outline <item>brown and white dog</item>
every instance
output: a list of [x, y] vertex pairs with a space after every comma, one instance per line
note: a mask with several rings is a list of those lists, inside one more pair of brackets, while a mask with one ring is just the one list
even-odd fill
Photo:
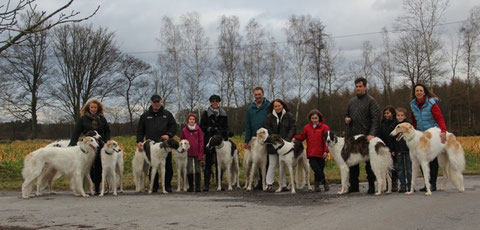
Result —
[[[290, 177], [290, 184], [291, 194], [296, 194], [295, 187], [293, 168], [297, 167], [297, 170], [303, 170], [306, 177], [307, 187], [309, 191], [313, 190], [310, 184], [310, 168], [309, 163], [307, 159], [306, 152], [301, 142], [296, 143], [285, 141], [279, 134], [273, 134], [269, 135], [265, 143], [272, 144], [279, 156], [279, 181], [283, 181], [282, 175], [283, 176], [287, 175], [284, 172], [284, 167], [287, 167]], [[274, 192], [282, 192], [282, 187], [281, 186]], [[299, 187], [303, 187], [303, 184], [299, 186]]]
[[104, 196], [106, 182], [113, 191], [113, 195], [116, 196], [118, 187], [120, 188], [120, 192], [123, 192], [123, 185], [122, 178], [124, 166], [123, 165], [123, 152], [117, 142], [113, 140], [108, 140], [105, 144], [101, 150], [100, 154], [102, 167], [102, 171], [101, 192], [99, 196]]
[[409, 148], [411, 161], [412, 161], [412, 179], [410, 191], [405, 194], [411, 194], [414, 192], [415, 184], [419, 166], [422, 168], [427, 191], [426, 191], [425, 195], [431, 195], [431, 186], [429, 182], [429, 162], [438, 157], [439, 166], [441, 167], [444, 173], [444, 179], [443, 186], [438, 189], [443, 191], [449, 178], [452, 183], [460, 192], [464, 192], [463, 176], [462, 173], [465, 167], [465, 163], [464, 150], [454, 135], [454, 134], [447, 132], [446, 137], [446, 144], [442, 143], [440, 135], [441, 131], [439, 128], [435, 127], [429, 129], [424, 132], [419, 131], [414, 129], [412, 125], [408, 123], [402, 123], [397, 125], [395, 129], [389, 134], [396, 137], [397, 140], [404, 139]]
[[150, 146], [153, 142], [154, 141], [148, 140], [143, 143], [143, 151], [139, 151], [137, 148], [133, 157], [132, 162], [132, 174], [133, 174], [136, 191], [137, 192], [144, 192], [145, 190], [145, 181], [147, 177], [150, 166], [146, 159], [147, 159], [145, 149]]
[[190, 146], [189, 141], [184, 139], [179, 142], [179, 146], [174, 155], [176, 167], [177, 167], [177, 192], [180, 192], [183, 187], [183, 191], [187, 191], [188, 187], [187, 176], [188, 152]]
[[375, 175], [377, 182], [377, 191], [374, 195], [381, 195], [386, 187], [386, 183], [388, 183], [388, 189], [387, 193], [391, 193], [391, 179], [390, 172], [393, 166], [393, 161], [390, 155], [390, 151], [389, 150], [380, 138], [376, 137], [369, 141], [368, 141], [366, 136], [362, 135], [357, 135], [353, 137], [344, 138], [335, 136], [332, 131], [328, 131], [325, 135], [325, 139], [328, 147], [335, 160], [340, 170], [342, 187], [338, 194], [344, 194], [348, 192], [349, 184], [349, 167], [353, 166], [365, 161], [370, 160], [371, 168]]
[[251, 191], [252, 187], [252, 184], [254, 181], [256, 173], [261, 173], [262, 183], [262, 187], [265, 192], [266, 188], [266, 176], [267, 152], [265, 142], [268, 136], [268, 130], [264, 128], [259, 128], [256, 133], [256, 137], [253, 137], [249, 144], [249, 148], [245, 150], [243, 166], [244, 166], [246, 178], [245, 187], [247, 191]]
[[44, 169], [45, 165], [52, 167], [63, 175], [70, 179], [70, 186], [76, 196], [88, 197], [84, 190], [84, 179], [88, 178], [91, 184], [91, 181], [89, 176], [90, 169], [93, 162], [98, 144], [93, 137], [86, 137], [76, 146], [62, 148], [54, 147], [45, 147], [37, 150], [26, 156], [23, 169], [22, 170], [22, 175], [24, 178], [24, 182], [22, 186], [22, 197], [25, 199], [29, 199], [31, 192], [33, 183], [38, 179]]

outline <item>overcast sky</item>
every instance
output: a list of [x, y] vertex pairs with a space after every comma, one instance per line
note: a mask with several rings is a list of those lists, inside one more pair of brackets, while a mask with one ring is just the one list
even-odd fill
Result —
[[[224, 0], [106, 0], [76, 0], [69, 9], [80, 11], [83, 16], [93, 12], [96, 6], [100, 5], [100, 10], [89, 22], [96, 26], [106, 27], [111, 31], [115, 32], [117, 42], [124, 53], [131, 53], [135, 56], [150, 63], [155, 62], [159, 46], [156, 40], [160, 33], [161, 20], [163, 16], [170, 16], [177, 23], [181, 15], [193, 11], [199, 12], [201, 18], [201, 22], [211, 42], [215, 42], [218, 35], [217, 29], [220, 15], [235, 15], [239, 17], [242, 30], [250, 19], [254, 18], [262, 24], [269, 32], [275, 36], [277, 41], [284, 41], [282, 31], [289, 16], [293, 14], [308, 14], [321, 20], [326, 27], [326, 32], [335, 37], [346, 35], [352, 35], [380, 31], [383, 26], [390, 27], [397, 17], [402, 14], [402, 0], [278, 0], [238, 0], [234, 1]], [[375, 48], [380, 45], [380, 34], [336, 38], [335, 42], [338, 48], [341, 48], [348, 59], [355, 58], [350, 56], [359, 55], [363, 41], [370, 40]], [[443, 22], [452, 22], [465, 20], [468, 16], [468, 11], [475, 5], [480, 5], [479, 0], [451, 0]], [[39, 0], [38, 7], [49, 12], [64, 4], [68, 0]], [[459, 24], [444, 26], [446, 31], [455, 31]], [[153, 52], [139, 54], [136, 52]]]

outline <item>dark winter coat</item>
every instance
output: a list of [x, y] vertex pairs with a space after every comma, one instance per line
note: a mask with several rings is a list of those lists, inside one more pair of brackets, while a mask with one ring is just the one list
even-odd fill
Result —
[[307, 148], [306, 150], [307, 154], [307, 158], [316, 157], [325, 158], [324, 153], [329, 152], [328, 148], [325, 142], [324, 135], [329, 129], [327, 125], [320, 121], [314, 129], [312, 121], [308, 123], [308, 124], [304, 126], [302, 133], [295, 136], [296, 140], [302, 141], [306, 140], [307, 144]]
[[395, 137], [391, 137], [390, 134], [395, 128], [396, 126], [397, 121], [394, 119], [391, 120], [383, 119], [380, 124], [380, 128], [378, 133], [378, 137], [383, 141], [390, 150], [392, 152], [396, 151], [395, 150], [394, 141], [395, 143]]
[[228, 136], [229, 131], [228, 118], [226, 112], [221, 108], [219, 108], [219, 112], [217, 116], [213, 113], [211, 109], [204, 111], [201, 117], [200, 124], [199, 124], [204, 134], [204, 144], [206, 145], [209, 139], [216, 134], [221, 135], [225, 138], [229, 137]]
[[110, 140], [110, 131], [108, 123], [104, 116], [99, 115], [100, 117], [100, 124], [97, 125], [97, 130], [96, 128], [95, 130], [91, 123], [95, 120], [90, 116], [91, 117], [84, 115], [79, 118], [79, 119], [76, 124], [69, 145], [72, 146], [76, 146], [77, 143], [79, 138], [82, 134], [86, 134], [89, 131], [93, 130], [97, 131], [100, 136], [101, 134], [102, 140], [102, 141], [106, 142], [106, 141]]
[[360, 134], [377, 136], [380, 120], [380, 115], [381, 111], [375, 99], [371, 96], [366, 93], [366, 94], [352, 98], [349, 102], [346, 113], [345, 115], [351, 118], [351, 122], [347, 125], [346, 136], [352, 136]]
[[290, 112], [286, 112], [285, 109], [281, 116], [282, 117], [278, 117], [277, 113], [274, 111], [266, 116], [263, 127], [267, 129], [269, 134], [278, 134], [284, 139], [288, 141], [291, 141], [296, 132], [296, 122], [294, 116]]
[[137, 142], [143, 142], [144, 138], [152, 140], [156, 142], [162, 141], [161, 136], [167, 135], [171, 138], [175, 136], [177, 128], [177, 124], [173, 115], [162, 106], [158, 112], [154, 112], [152, 107], [150, 106], [148, 110], [142, 114], [138, 123], [137, 132]]
[[187, 124], [182, 130], [180, 137], [181, 140], [186, 139], [189, 143], [190, 147], [188, 151], [188, 156], [191, 157], [197, 157], [199, 161], [203, 161], [204, 149], [204, 135], [202, 131], [198, 125], [195, 125], [195, 129], [194, 130], [190, 130]]

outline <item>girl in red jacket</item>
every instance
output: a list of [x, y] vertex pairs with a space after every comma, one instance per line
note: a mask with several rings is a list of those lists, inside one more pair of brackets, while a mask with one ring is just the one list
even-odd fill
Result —
[[181, 140], [186, 139], [190, 143], [190, 148], [188, 151], [187, 176], [189, 184], [189, 188], [186, 192], [200, 192], [201, 165], [203, 166], [205, 163], [203, 158], [204, 152], [204, 145], [203, 147], [204, 139], [204, 135], [198, 124], [196, 123], [197, 117], [194, 113], [189, 113], [187, 116], [188, 123], [182, 130], [180, 137]]
[[325, 164], [325, 158], [329, 151], [327, 146], [325, 142], [324, 135], [329, 129], [327, 125], [323, 123], [323, 117], [320, 111], [315, 109], [309, 112], [308, 117], [310, 121], [307, 125], [305, 125], [301, 134], [294, 136], [293, 140], [307, 141], [307, 146], [306, 150], [310, 165], [315, 175], [315, 191], [320, 192], [320, 183], [322, 183], [325, 191], [329, 191], [329, 185], [325, 178], [324, 170]]

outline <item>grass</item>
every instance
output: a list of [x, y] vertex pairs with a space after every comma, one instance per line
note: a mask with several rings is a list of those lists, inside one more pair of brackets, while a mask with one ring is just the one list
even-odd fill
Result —
[[[20, 190], [23, 180], [21, 173], [24, 157], [29, 153], [52, 142], [52, 140], [28, 140], [22, 141], [5, 142], [0, 143], [0, 190]], [[464, 173], [469, 175], [480, 174], [480, 137], [460, 137], [458, 138], [466, 150], [466, 168]], [[114, 138], [120, 145], [124, 151], [124, 186], [126, 190], [134, 189], [134, 185], [132, 173], [131, 162], [136, 148], [135, 137], [131, 136], [129, 137], [116, 137]], [[326, 163], [325, 172], [327, 180], [334, 183], [340, 183], [340, 175], [339, 170], [331, 156], [329, 156]], [[68, 189], [68, 183], [62, 178], [55, 181], [54, 187], [57, 189]], [[240, 152], [240, 158], [243, 159], [243, 139], [237, 136], [232, 139], [237, 145]], [[366, 181], [366, 174], [364, 168], [365, 164], [361, 164], [360, 177], [360, 181]], [[243, 186], [245, 177], [242, 166], [240, 164], [241, 170], [240, 179]], [[175, 174], [172, 184], [176, 186], [176, 176]], [[313, 182], [313, 171], [310, 178]], [[173, 173], [176, 173], [175, 168]]]

